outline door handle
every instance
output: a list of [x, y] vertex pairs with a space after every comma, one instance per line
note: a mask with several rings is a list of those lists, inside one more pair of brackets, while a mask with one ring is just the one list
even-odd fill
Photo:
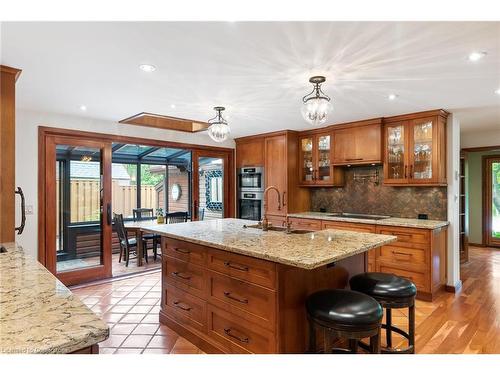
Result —
[[23, 231], [25, 226], [26, 220], [25, 200], [25, 197], [21, 187], [17, 187], [16, 191], [15, 189], [15, 194], [19, 194], [21, 199], [21, 223], [19, 227], [15, 227], [15, 229], [18, 233], [16, 234], [21, 235]]
[[107, 218], [107, 224], [110, 225], [112, 224], [111, 213], [111, 204], [109, 203], [107, 203], [107, 210], [106, 214]]

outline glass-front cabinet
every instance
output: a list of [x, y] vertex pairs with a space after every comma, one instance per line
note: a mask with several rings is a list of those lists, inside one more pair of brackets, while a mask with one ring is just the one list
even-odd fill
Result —
[[435, 116], [416, 118], [408, 118], [402, 121], [386, 121], [384, 128], [384, 184], [393, 185], [446, 185], [446, 113], [441, 111]]
[[343, 185], [343, 178], [339, 178], [339, 173], [334, 173], [334, 169], [332, 165], [332, 157], [333, 135], [330, 133], [321, 133], [303, 136], [299, 140], [299, 179], [300, 185], [309, 186], [339, 186]]

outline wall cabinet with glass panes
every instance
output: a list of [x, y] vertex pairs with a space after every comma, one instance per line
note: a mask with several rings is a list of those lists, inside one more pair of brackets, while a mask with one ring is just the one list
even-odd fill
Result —
[[384, 119], [384, 185], [442, 186], [446, 184], [446, 120], [448, 113], [442, 110], [437, 110], [418, 114], [398, 116]]
[[299, 184], [302, 186], [344, 186], [344, 174], [342, 169], [334, 168], [332, 164], [333, 146], [333, 136], [331, 132], [325, 133], [308, 134], [304, 135], [299, 138]]

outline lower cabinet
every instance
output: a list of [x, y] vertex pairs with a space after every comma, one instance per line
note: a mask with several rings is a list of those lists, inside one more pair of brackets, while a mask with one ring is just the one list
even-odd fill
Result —
[[392, 273], [413, 280], [418, 290], [417, 298], [431, 301], [436, 293], [446, 285], [446, 228], [426, 229], [368, 224], [328, 220], [320, 220], [288, 217], [291, 227], [295, 229], [309, 229], [313, 230], [328, 229], [348, 230], [359, 232], [392, 235], [398, 238], [396, 242], [368, 251], [366, 260], [368, 272], [377, 272]]

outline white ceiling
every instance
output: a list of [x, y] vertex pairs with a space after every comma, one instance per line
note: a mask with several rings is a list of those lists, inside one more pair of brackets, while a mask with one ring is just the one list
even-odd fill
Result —
[[[18, 108], [70, 114], [116, 121], [142, 111], [202, 120], [213, 117], [212, 106], [225, 105], [234, 137], [282, 129], [309, 129], [300, 114], [301, 99], [311, 88], [308, 79], [311, 75], [322, 74], [328, 78], [322, 89], [333, 98], [334, 111], [328, 123], [335, 123], [440, 108], [444, 108], [458, 114], [464, 131], [500, 128], [500, 96], [493, 92], [500, 87], [500, 23], [412, 22], [257, 22], [251, 23], [229, 22], [208, 23], [198, 22], [23, 23], [1, 23], [1, 63], [23, 69], [23, 73], [18, 83]], [[471, 51], [487, 51], [487, 56], [474, 64], [467, 57]], [[142, 63], [154, 64], [158, 69], [148, 74], [137, 68]], [[394, 101], [387, 100], [388, 93], [396, 93], [399, 97]], [[89, 109], [83, 113], [79, 108], [83, 103]]]

